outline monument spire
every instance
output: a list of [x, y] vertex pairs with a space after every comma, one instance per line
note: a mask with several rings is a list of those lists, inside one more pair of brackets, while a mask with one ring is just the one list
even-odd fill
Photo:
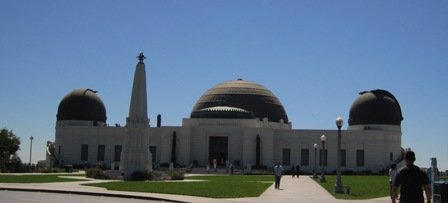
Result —
[[139, 61], [136, 66], [133, 83], [132, 92], [129, 110], [129, 115], [127, 119], [125, 141], [121, 155], [120, 165], [120, 169], [123, 173], [125, 178], [129, 178], [135, 171], [152, 171], [152, 162], [151, 153], [149, 152], [148, 135], [149, 122], [147, 110], [147, 101], [146, 78], [145, 65], [143, 61], [146, 58], [142, 52], [136, 57]]
[[134, 77], [132, 92], [129, 111], [129, 115], [127, 119], [127, 126], [139, 126], [144, 128], [149, 127], [149, 122], [147, 110], [147, 101], [146, 78], [145, 64], [144, 64], [143, 60], [147, 58], [144, 55], [141, 51], [137, 57], [139, 61], [136, 66]]
[[140, 53], [137, 57], [140, 63], [143, 63], [143, 60], [146, 59], [146, 58], [143, 53], [144, 52], [140, 52]]

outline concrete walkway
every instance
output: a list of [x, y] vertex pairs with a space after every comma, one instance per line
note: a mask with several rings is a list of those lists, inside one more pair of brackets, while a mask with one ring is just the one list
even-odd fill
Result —
[[346, 202], [357, 203], [365, 203], [369, 202], [376, 203], [390, 203], [390, 197], [385, 197], [377, 199], [363, 200], [340, 200], [336, 199], [329, 193], [324, 189], [309, 176], [302, 176], [299, 178], [293, 178], [290, 176], [283, 176], [281, 180], [280, 190], [276, 190], [274, 187], [274, 184], [265, 191], [260, 197], [256, 198], [250, 198], [232, 199], [236, 201], [247, 202], [278, 202], [291, 203], [295, 202], [318, 203], [342, 203]]
[[[291, 202], [322, 203], [342, 203], [346, 202], [355, 203], [386, 203], [390, 202], [390, 197], [385, 197], [377, 199], [363, 200], [337, 200], [311, 178], [307, 176], [302, 176], [299, 178], [293, 178], [290, 176], [283, 176], [281, 181], [280, 190], [276, 190], [273, 183], [260, 197], [254, 198], [218, 199], [179, 195], [162, 194], [154, 193], [127, 192], [115, 191], [109, 191], [103, 188], [80, 185], [84, 183], [106, 182], [102, 180], [96, 180], [72, 182], [44, 183], [18, 184], [20, 183], [0, 183], [0, 190], [15, 190], [49, 192], [70, 193], [90, 195], [97, 195], [121, 197], [147, 199], [177, 202], [209, 202], [213, 203], [230, 202], [283, 202], [287, 203]], [[84, 179], [84, 177], [74, 177], [76, 178], [80, 178]]]

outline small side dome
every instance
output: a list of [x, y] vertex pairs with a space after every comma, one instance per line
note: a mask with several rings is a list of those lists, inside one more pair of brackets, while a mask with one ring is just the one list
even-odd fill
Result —
[[350, 126], [355, 125], [378, 124], [395, 125], [400, 126], [403, 119], [401, 109], [399, 104], [396, 98], [389, 92], [385, 90], [378, 89], [376, 90], [366, 91], [359, 93], [360, 95], [353, 103], [350, 109], [349, 118], [349, 122], [348, 120]]
[[75, 89], [64, 97], [59, 104], [57, 115], [57, 121], [68, 120], [78, 120], [87, 121], [106, 122], [106, 109], [104, 104], [101, 99], [97, 96], [96, 91], [89, 89]]

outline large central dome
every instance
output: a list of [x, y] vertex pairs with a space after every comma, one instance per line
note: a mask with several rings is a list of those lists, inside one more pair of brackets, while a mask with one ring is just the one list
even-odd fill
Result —
[[226, 82], [217, 85], [205, 92], [200, 98], [194, 107], [191, 114], [191, 118], [257, 118], [261, 119], [266, 118], [272, 122], [278, 122], [282, 119], [284, 123], [289, 123], [288, 118], [283, 106], [275, 95], [266, 88], [258, 84], [240, 79], [232, 81]]

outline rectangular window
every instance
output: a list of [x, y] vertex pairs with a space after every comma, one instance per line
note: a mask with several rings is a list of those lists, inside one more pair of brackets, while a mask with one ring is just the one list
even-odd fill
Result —
[[104, 161], [105, 157], [105, 145], [98, 145], [97, 160], [98, 161]]
[[364, 157], [365, 159], [364, 154], [365, 156], [364, 152], [365, 153], [363, 149], [358, 149], [356, 155], [357, 155], [356, 157], [357, 167], [364, 167], [365, 163], [364, 165]]
[[155, 146], [149, 146], [149, 151], [151, 152], [152, 158], [152, 162], [153, 164], [157, 163], [157, 158], [156, 160], [157, 155], [156, 157], [157, 147]]
[[290, 151], [292, 151], [288, 148], [283, 148], [282, 164], [285, 165], [290, 165]]
[[301, 166], [309, 166], [309, 149], [301, 149], [301, 163], [300, 161]]
[[390, 160], [392, 163], [393, 159], [393, 152], [390, 152]]
[[319, 154], [319, 166], [322, 166], [322, 160], [325, 167], [326, 165], [327, 167], [327, 158], [328, 152], [326, 148], [323, 154], [322, 151], [324, 150], [320, 149]]
[[122, 146], [120, 145], [115, 145], [114, 154], [114, 161], [116, 162], [120, 162], [120, 159], [122, 150]]
[[82, 144], [81, 147], [81, 161], [88, 161], [88, 145], [86, 144]]
[[341, 149], [341, 167], [345, 167], [346, 165], [346, 150], [345, 149]]
[[61, 155], [61, 146], [58, 146], [58, 155]]

